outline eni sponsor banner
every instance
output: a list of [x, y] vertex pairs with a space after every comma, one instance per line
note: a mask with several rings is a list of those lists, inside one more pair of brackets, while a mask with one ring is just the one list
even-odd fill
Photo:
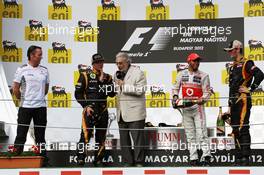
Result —
[[264, 91], [255, 91], [257, 92], [252, 92], [252, 105], [255, 106], [263, 106], [264, 104]]
[[23, 7], [21, 3], [17, 3], [19, 2], [15, 0], [3, 0], [3, 3], [1, 0], [0, 4], [2, 11], [1, 9], [2, 17], [5, 18], [22, 18], [23, 16]]
[[33, 19], [29, 20], [29, 26], [26, 26], [25, 29], [25, 40], [30, 41], [48, 41], [48, 28], [43, 26], [42, 22], [37, 20], [31, 20]]
[[264, 2], [261, 0], [246, 0], [244, 4], [244, 16], [247, 17], [251, 17], [264, 16]]
[[117, 6], [114, 0], [101, 0], [101, 6], [98, 6], [97, 9], [97, 20], [120, 20], [120, 6]]
[[16, 62], [21, 63], [22, 61], [22, 48], [18, 48], [16, 44], [16, 42], [8, 41], [9, 40], [5, 40], [2, 42], [3, 46], [3, 50], [1, 60], [3, 62]]
[[71, 93], [66, 93], [65, 88], [60, 86], [52, 86], [52, 93], [48, 93], [48, 107], [55, 108], [70, 108], [71, 106]]
[[168, 93], [164, 92], [164, 88], [160, 86], [151, 86], [150, 88], [150, 92], [146, 94], [146, 107], [149, 108], [163, 108], [170, 107], [171, 102], [170, 101], [170, 93]]
[[72, 54], [71, 49], [66, 49], [65, 44], [57, 42], [53, 42], [52, 45], [52, 49], [48, 49], [48, 63], [61, 64], [71, 64], [72, 62]]
[[199, 0], [199, 4], [196, 4], [195, 7], [195, 18], [198, 19], [214, 19], [218, 18], [218, 4], [213, 3], [213, 1], [211, 0]]
[[65, 1], [66, 0], [52, 0], [52, 2], [53, 4], [48, 6], [48, 19], [51, 20], [71, 20], [72, 18], [72, 7], [66, 4]]
[[248, 46], [244, 48], [245, 56], [246, 58], [254, 61], [264, 61], [264, 46], [262, 42], [263, 41], [251, 39], [248, 42]]
[[223, 85], [229, 84], [229, 76], [227, 72], [228, 71], [224, 69], [224, 70], [221, 71], [221, 80], [222, 84], [225, 84]]
[[146, 6], [146, 20], [166, 20], [170, 18], [169, 15], [169, 6], [165, 5], [164, 5], [162, 0], [150, 0], [150, 5]]
[[211, 95], [209, 100], [206, 102], [204, 106], [207, 107], [218, 107], [220, 102], [219, 101], [220, 96], [219, 92], [213, 92], [215, 93]]
[[91, 22], [82, 20], [80, 21], [78, 21], [78, 27], [75, 28], [74, 41], [79, 42], [97, 42], [98, 35], [99, 33], [99, 29], [96, 27], [92, 27]]
[[[238, 39], [242, 42], [244, 41], [244, 18], [230, 18], [228, 19], [193, 20], [192, 19], [186, 20], [162, 20], [158, 22], [150, 20], [124, 21], [98, 21], [98, 26], [100, 29], [100, 33], [98, 39], [98, 51], [109, 56], [104, 60], [108, 63], [114, 63], [115, 54], [121, 51], [128, 52], [133, 62], [140, 63], [165, 63], [186, 62], [185, 58], [189, 55], [190, 52], [195, 52], [203, 57], [203, 62], [217, 62], [230, 61], [226, 54], [222, 49], [228, 45], [231, 40]], [[111, 43], [115, 40], [115, 44], [111, 47], [109, 47], [109, 43]]]

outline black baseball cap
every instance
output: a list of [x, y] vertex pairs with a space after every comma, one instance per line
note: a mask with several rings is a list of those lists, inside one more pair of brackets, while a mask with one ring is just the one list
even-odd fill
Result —
[[98, 53], [97, 53], [93, 55], [92, 58], [92, 64], [96, 63], [97, 62], [104, 61], [104, 59], [102, 55]]

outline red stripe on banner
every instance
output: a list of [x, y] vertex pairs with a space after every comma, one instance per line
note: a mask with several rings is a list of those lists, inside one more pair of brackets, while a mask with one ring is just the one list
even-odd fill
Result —
[[229, 170], [229, 174], [250, 174], [250, 170]]
[[81, 171], [61, 171], [61, 175], [81, 175]]
[[161, 174], [165, 174], [165, 170], [146, 170], [145, 169], [144, 174], [148, 174], [148, 175], [152, 174], [152, 175], [156, 174], [154, 175], [158, 174], [160, 175]]
[[208, 170], [204, 169], [203, 170], [195, 169], [189, 169], [191, 170], [187, 170], [187, 174], [208, 174]]
[[19, 175], [37, 175], [41, 174], [37, 171], [33, 172], [19, 172]]
[[115, 171], [111, 170], [104, 170], [103, 172], [102, 170], [102, 175], [123, 175], [123, 171], [121, 170], [115, 170], [117, 171], [113, 170]]

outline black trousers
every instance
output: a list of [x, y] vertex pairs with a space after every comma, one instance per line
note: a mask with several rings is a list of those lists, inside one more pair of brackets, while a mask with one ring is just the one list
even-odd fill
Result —
[[235, 153], [236, 151], [236, 157], [239, 159], [243, 157], [249, 158], [250, 154], [251, 148], [250, 150], [251, 139], [249, 129], [249, 123], [251, 107], [252, 107], [251, 97], [246, 97], [248, 98], [243, 98], [239, 101], [238, 102], [231, 105], [231, 123], [233, 131], [232, 132], [233, 136], [234, 136], [236, 148]]
[[[132, 164], [135, 163], [143, 164], [144, 162], [144, 136], [144, 131], [142, 130], [132, 130], [135, 129], [144, 129], [145, 121], [145, 120], [136, 121], [132, 122], [126, 122], [122, 120], [122, 117], [120, 117], [119, 125], [120, 139], [122, 154], [122, 158], [124, 163]], [[132, 150], [131, 143], [131, 139], [130, 134], [131, 134], [134, 145], [134, 151]], [[126, 129], [127, 130], [122, 130], [122, 129]]]
[[[34, 132], [36, 144], [40, 145], [44, 143], [46, 143], [45, 138], [45, 133], [47, 122], [47, 109], [46, 107], [34, 108], [26, 108], [20, 107], [18, 111], [18, 119], [17, 121], [19, 125], [18, 124], [17, 131], [17, 135], [15, 141], [15, 146], [17, 150], [18, 153], [22, 153], [23, 151], [24, 145], [26, 141], [27, 134], [28, 132], [29, 126], [22, 126], [19, 124], [26, 125], [30, 125], [32, 118], [35, 126], [36, 125], [45, 126], [43, 127], [38, 127], [34, 126]], [[44, 151], [40, 154], [45, 155], [46, 155], [46, 152]], [[43, 144], [42, 150], [45, 150]]]
[[[94, 153], [95, 158], [95, 162], [102, 161], [105, 155], [105, 147], [106, 133], [108, 125], [108, 111], [104, 111], [103, 113], [97, 116], [99, 119], [100, 120], [95, 119], [95, 120], [90, 117], [87, 117], [86, 120], [86, 125], [87, 125], [89, 129], [87, 130], [88, 132], [88, 144], [93, 134], [95, 132], [95, 140], [96, 144], [99, 144], [99, 149], [97, 150], [95, 150], [95, 155]], [[81, 133], [79, 143], [82, 145], [78, 147], [79, 149], [77, 152], [78, 159], [84, 160], [86, 156], [86, 152], [82, 146], [86, 146], [84, 145], [86, 144], [83, 130], [81, 130]], [[104, 129], [100, 129], [96, 130], [96, 128], [106, 128]], [[95, 131], [93, 129], [95, 126]]]

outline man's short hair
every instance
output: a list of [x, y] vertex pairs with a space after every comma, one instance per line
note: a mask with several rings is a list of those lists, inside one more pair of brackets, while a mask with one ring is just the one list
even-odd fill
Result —
[[123, 52], [119, 52], [116, 56], [116, 58], [119, 57], [125, 58], [126, 62], [128, 62], [130, 65], [132, 61], [129, 55], [127, 54], [129, 53]]
[[27, 53], [28, 60], [30, 60], [30, 55], [37, 49], [43, 49], [41, 47], [34, 45], [32, 45], [28, 48]]

